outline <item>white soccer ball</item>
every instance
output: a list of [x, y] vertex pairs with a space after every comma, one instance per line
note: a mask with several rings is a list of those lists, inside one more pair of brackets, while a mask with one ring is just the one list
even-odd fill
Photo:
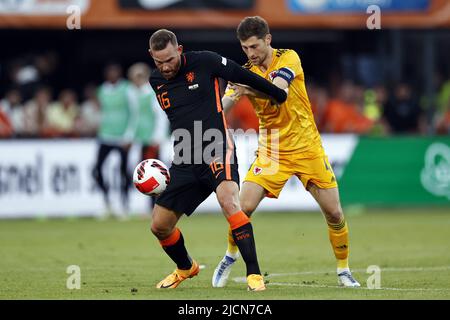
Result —
[[146, 195], [157, 195], [161, 193], [165, 190], [167, 186], [170, 181], [170, 175], [169, 171], [167, 167], [164, 163], [159, 160], [155, 159], [146, 159], [139, 163], [136, 167], [133, 174], [133, 182], [136, 188], [142, 193]]

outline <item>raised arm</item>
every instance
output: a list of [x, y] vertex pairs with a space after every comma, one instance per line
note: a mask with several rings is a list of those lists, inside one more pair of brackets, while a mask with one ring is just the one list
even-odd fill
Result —
[[245, 69], [232, 60], [222, 57], [214, 52], [205, 52], [205, 57], [208, 62], [208, 67], [210, 67], [214, 75], [222, 78], [228, 81], [244, 84], [249, 86], [268, 95], [281, 104], [287, 99], [287, 95], [286, 91], [279, 88], [263, 78]]

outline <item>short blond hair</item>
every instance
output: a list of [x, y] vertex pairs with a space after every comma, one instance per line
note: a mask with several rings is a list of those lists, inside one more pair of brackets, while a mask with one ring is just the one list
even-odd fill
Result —
[[178, 46], [178, 43], [176, 35], [171, 31], [166, 29], [160, 29], [153, 33], [149, 40], [150, 50], [155, 50], [157, 51], [162, 50], [166, 48], [169, 42], [174, 46]]

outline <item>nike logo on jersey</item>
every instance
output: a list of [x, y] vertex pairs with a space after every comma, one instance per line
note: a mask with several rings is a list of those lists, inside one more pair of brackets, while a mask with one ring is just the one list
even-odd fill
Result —
[[162, 85], [157, 86], [157, 90], [158, 90], [164, 86], [166, 84], [162, 84]]

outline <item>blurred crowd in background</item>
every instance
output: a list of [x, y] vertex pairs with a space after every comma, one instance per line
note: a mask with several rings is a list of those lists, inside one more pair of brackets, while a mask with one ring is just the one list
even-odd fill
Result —
[[[436, 134], [450, 134], [450, 76], [443, 74], [436, 74], [433, 82], [435, 97], [431, 103], [426, 103], [423, 89], [415, 87], [408, 81], [400, 81], [389, 86], [382, 84], [371, 87], [366, 87], [353, 81], [337, 76], [324, 85], [308, 80], [308, 71], [305, 70], [307, 90], [318, 129], [323, 133], [354, 133], [367, 135], [414, 134], [420, 135], [432, 132]], [[57, 53], [50, 51], [42, 54], [10, 60], [2, 66], [10, 84], [8, 88], [2, 88], [0, 99], [0, 138], [44, 138], [67, 137], [96, 137], [102, 117], [102, 107], [98, 97], [98, 89], [101, 83], [95, 83], [93, 79], [85, 79], [85, 86], [81, 89], [65, 88], [54, 90], [62, 87], [54, 75], [64, 68]], [[248, 99], [244, 97], [232, 111], [226, 115], [231, 128], [258, 129], [258, 120]], [[126, 78], [131, 76], [125, 67], [115, 63], [119, 78]], [[105, 83], [109, 81], [107, 70], [103, 74]], [[111, 67], [109, 63], [105, 70]]]

